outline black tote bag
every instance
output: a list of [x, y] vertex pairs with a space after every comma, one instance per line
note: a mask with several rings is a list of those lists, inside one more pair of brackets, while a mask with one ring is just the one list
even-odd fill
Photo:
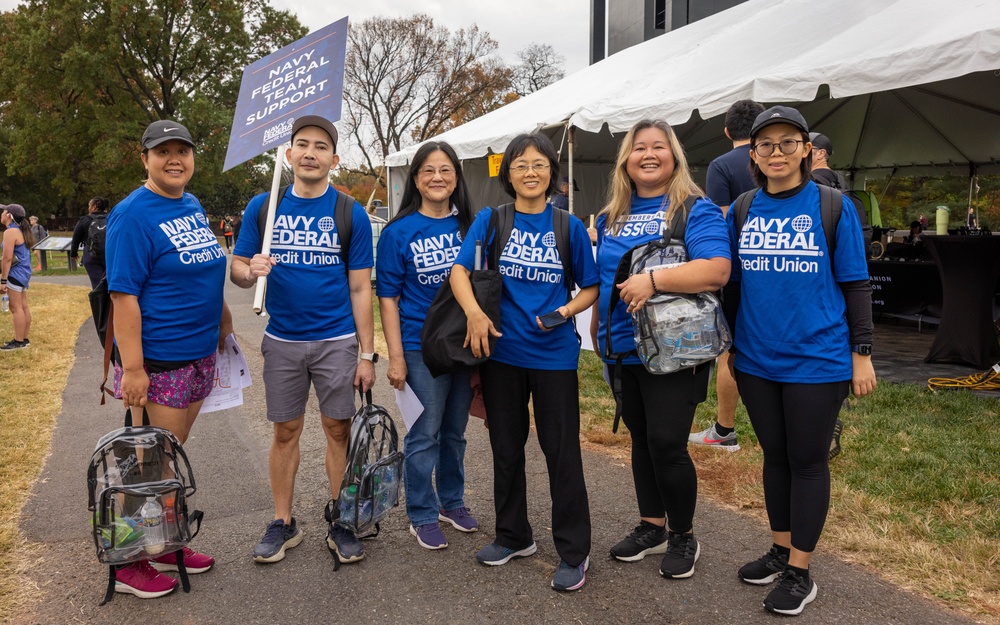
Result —
[[[421, 346], [423, 361], [434, 377], [481, 364], [489, 359], [485, 356], [475, 357], [470, 347], [463, 347], [467, 331], [467, 317], [454, 295], [449, 281], [445, 281], [439, 289], [427, 312], [421, 334]], [[478, 304], [498, 330], [501, 326], [500, 305], [502, 294], [502, 276], [497, 269], [502, 246], [499, 240], [507, 241], [501, 236], [494, 236], [490, 251], [487, 269], [474, 269], [470, 275], [473, 292]], [[506, 214], [514, 209], [510, 203], [493, 211], [487, 233], [487, 240], [497, 233], [497, 224], [500, 213], [504, 212], [506, 226], [512, 226], [514, 216]], [[491, 335], [487, 338], [491, 352], [495, 347], [497, 338]], [[508, 239], [510, 228], [500, 229], [501, 234], [506, 230]]]

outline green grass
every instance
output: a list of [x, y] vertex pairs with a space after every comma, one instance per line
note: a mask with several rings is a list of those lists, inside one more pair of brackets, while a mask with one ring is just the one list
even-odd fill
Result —
[[[959, 391], [930, 392], [922, 386], [881, 382], [871, 396], [858, 400], [852, 398], [840, 416], [846, 427], [842, 436], [843, 452], [831, 464], [832, 485], [831, 508], [819, 549], [869, 567], [893, 583], [993, 623], [1000, 623], [1000, 430], [1000, 399]], [[699, 492], [723, 505], [764, 518], [761, 470], [763, 457], [742, 402], [737, 413], [736, 425], [742, 451], [731, 455], [697, 447], [690, 448], [699, 472]], [[629, 442], [624, 424], [616, 437], [610, 434], [615, 405], [602, 375], [602, 362], [591, 352], [583, 352], [580, 361], [582, 435], [591, 443], [628, 448]], [[715, 420], [717, 405], [713, 380], [706, 401], [698, 406], [693, 430], [702, 430]]]

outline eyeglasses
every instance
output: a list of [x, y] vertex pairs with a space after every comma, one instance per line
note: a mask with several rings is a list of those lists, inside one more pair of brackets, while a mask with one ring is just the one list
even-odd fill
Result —
[[766, 157], [771, 156], [776, 146], [779, 148], [781, 153], [787, 155], [794, 153], [797, 149], [798, 144], [804, 143], [804, 140], [785, 139], [777, 144], [767, 141], [763, 141], [755, 144], [752, 148], [759, 157]]
[[508, 170], [518, 174], [525, 174], [529, 169], [537, 173], [543, 173], [549, 170], [550, 166], [549, 164], [543, 164], [525, 165], [512, 166]]
[[436, 169], [430, 166], [426, 166], [417, 171], [421, 177], [432, 177], [439, 174], [442, 178], [452, 177], [455, 173], [455, 169], [445, 166]]

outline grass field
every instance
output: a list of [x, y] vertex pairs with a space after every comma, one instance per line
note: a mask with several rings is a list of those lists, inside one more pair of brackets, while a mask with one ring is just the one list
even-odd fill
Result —
[[[979, 620], [1000, 625], [1000, 407], [1000, 402], [961, 391], [932, 394], [921, 387], [881, 382], [872, 396], [853, 402], [844, 414], [843, 453], [831, 463], [833, 482], [831, 511], [819, 548], [868, 567], [892, 583], [975, 616]], [[85, 288], [35, 284], [29, 299], [33, 317], [31, 349], [0, 355], [5, 361], [0, 369], [0, 472], [0, 615], [11, 614], [32, 600], [31, 591], [15, 574], [22, 547], [17, 530], [17, 516], [42, 465], [72, 361], [77, 329], [89, 315]], [[736, 420], [742, 451], [733, 454], [693, 447], [691, 451], [699, 470], [699, 491], [723, 505], [764, 518], [760, 472], [762, 456], [742, 405]], [[623, 424], [617, 435], [610, 432], [615, 406], [601, 374], [600, 360], [591, 352], [581, 354], [581, 435], [586, 445], [628, 460], [629, 436]], [[698, 406], [695, 429], [704, 429], [716, 415], [714, 387], [707, 401]], [[11, 335], [10, 315], [0, 315], [0, 340]], [[387, 352], [378, 326], [375, 343], [379, 352]], [[762, 547], [769, 537], [760, 536]]]

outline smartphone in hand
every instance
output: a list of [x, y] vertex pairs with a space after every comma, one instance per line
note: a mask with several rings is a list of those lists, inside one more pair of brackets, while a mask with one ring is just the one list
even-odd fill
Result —
[[548, 313], [539, 317], [543, 327], [546, 329], [551, 329], [569, 320], [556, 310], [554, 312]]

